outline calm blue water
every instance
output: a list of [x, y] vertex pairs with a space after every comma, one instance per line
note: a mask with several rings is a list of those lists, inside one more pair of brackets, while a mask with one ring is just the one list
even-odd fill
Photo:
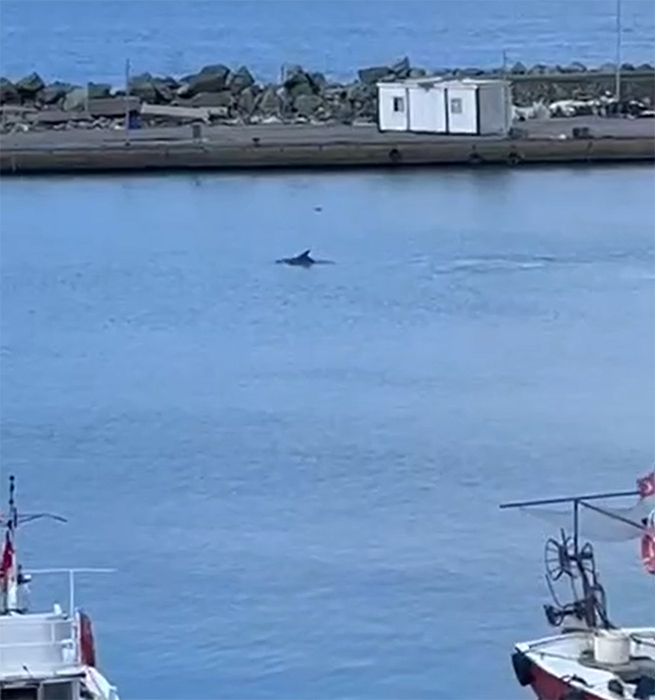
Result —
[[[568, 63], [575, 60], [597, 65], [616, 59], [616, 0], [523, 0], [377, 1], [272, 1], [261, 2], [128, 0], [2, 0], [0, 7], [0, 62], [2, 73], [15, 78], [37, 69], [44, 77], [83, 82], [90, 79], [123, 85], [126, 58], [130, 58], [133, 72], [185, 74], [206, 63], [247, 64], [262, 79], [275, 80], [284, 62], [296, 62], [339, 78], [352, 77], [359, 66], [388, 62], [408, 54], [416, 64], [434, 68], [445, 66], [500, 66], [504, 49], [510, 63]], [[655, 5], [649, 0], [622, 0], [622, 58], [635, 63], [655, 60]]]
[[[540, 521], [497, 511], [498, 502], [516, 497], [629, 487], [654, 461], [655, 252], [652, 168], [617, 169], [284, 176], [10, 180], [2, 185], [0, 418], [3, 473], [16, 472], [25, 508], [54, 510], [71, 518], [69, 525], [36, 525], [24, 536], [26, 564], [42, 566], [116, 566], [117, 574], [85, 578], [79, 594], [95, 617], [102, 663], [128, 698], [357, 698], [521, 698], [507, 656], [514, 641], [546, 632], [540, 605], [548, 600], [541, 577], [542, 543], [551, 532]], [[600, 547], [613, 615], [621, 622], [652, 622], [652, 582], [640, 572], [636, 544]], [[272, 259], [307, 247], [338, 264], [305, 271], [274, 265]], [[41, 579], [36, 600], [50, 604], [64, 589]]]

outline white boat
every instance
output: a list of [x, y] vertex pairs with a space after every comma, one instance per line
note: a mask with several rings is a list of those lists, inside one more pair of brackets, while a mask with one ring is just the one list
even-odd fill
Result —
[[[572, 505], [573, 524], [570, 535], [563, 529], [559, 537], [547, 540], [544, 556], [547, 582], [555, 603], [544, 606], [546, 617], [550, 625], [561, 629], [558, 634], [516, 644], [512, 657], [513, 670], [520, 685], [529, 686], [539, 700], [646, 700], [655, 698], [655, 627], [625, 628], [614, 625], [609, 619], [605, 591], [600, 583], [591, 542], [580, 541], [586, 514], [616, 526], [612, 536], [598, 535], [598, 539], [626, 540], [640, 538], [643, 565], [648, 574], [655, 574], [655, 513], [652, 503], [655, 492], [655, 473], [637, 480], [638, 490], [507, 504], [501, 507], [527, 509], [556, 504]], [[636, 497], [638, 502], [626, 508], [613, 508], [597, 505], [606, 499]], [[561, 589], [568, 589], [570, 599], [566, 603]]]
[[[0, 564], [0, 700], [118, 700], [117, 690], [98, 669], [91, 620], [83, 611], [75, 609], [74, 592], [75, 573], [105, 571], [96, 569], [48, 570], [26, 573], [18, 562], [16, 534], [19, 526], [41, 518], [65, 519], [47, 514], [21, 514], [16, 508], [14, 478], [10, 477], [8, 511], [0, 516], [0, 526], [4, 531]], [[50, 612], [33, 612], [29, 610], [27, 587], [35, 573], [66, 573], [69, 579], [69, 609], [65, 613], [58, 604]]]

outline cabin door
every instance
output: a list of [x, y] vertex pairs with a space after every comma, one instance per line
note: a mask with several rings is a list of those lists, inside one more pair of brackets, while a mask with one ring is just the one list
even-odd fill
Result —
[[420, 86], [411, 88], [410, 95], [409, 127], [411, 132], [437, 133], [446, 133], [445, 100], [444, 90], [433, 86], [426, 88]]

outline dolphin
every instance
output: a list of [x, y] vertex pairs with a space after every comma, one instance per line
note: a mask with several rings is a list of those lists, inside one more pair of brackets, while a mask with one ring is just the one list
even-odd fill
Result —
[[286, 264], [290, 266], [296, 266], [308, 268], [316, 264], [334, 264], [333, 261], [325, 260], [318, 260], [311, 257], [309, 248], [302, 253], [294, 257], [282, 258], [275, 261], [278, 264]]

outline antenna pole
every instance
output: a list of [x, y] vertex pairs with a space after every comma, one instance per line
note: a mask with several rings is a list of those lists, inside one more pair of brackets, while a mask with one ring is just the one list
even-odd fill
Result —
[[579, 499], [574, 499], [573, 518], [573, 525], [574, 551], [577, 557], [578, 554], [579, 538]]
[[69, 573], [69, 614], [72, 618], [74, 615], [75, 597], [74, 584], [74, 570], [71, 569], [68, 573]]
[[130, 79], [130, 61], [128, 57], [125, 64], [125, 135], [126, 145], [130, 144], [130, 89], [129, 85]]
[[621, 99], [621, 71], [622, 49], [621, 43], [622, 25], [622, 4], [621, 0], [616, 0], [616, 50], [615, 91], [615, 97], [618, 103]]
[[17, 525], [17, 513], [15, 505], [15, 477], [12, 475], [10, 475], [9, 480], [9, 512], [8, 516], [10, 520], [10, 523], [12, 531], [12, 536], [14, 535], [14, 531]]

